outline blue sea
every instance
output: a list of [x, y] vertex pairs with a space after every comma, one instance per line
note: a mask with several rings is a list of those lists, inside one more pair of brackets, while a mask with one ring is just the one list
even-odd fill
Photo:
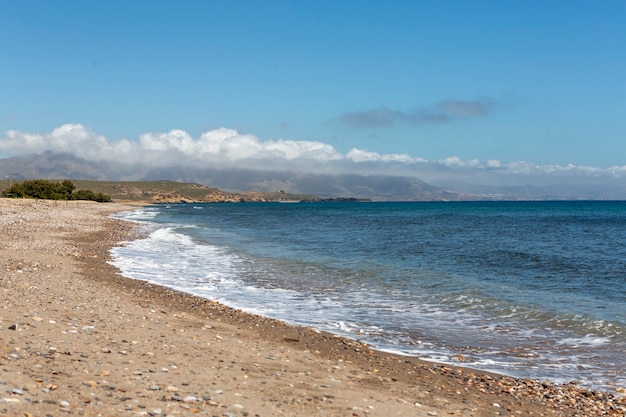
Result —
[[424, 202], [392, 203], [323, 202], [317, 203], [235, 203], [155, 205], [117, 216], [138, 223], [143, 236], [112, 250], [112, 262], [124, 275], [215, 300], [241, 310], [358, 339], [381, 350], [510, 375], [559, 382], [575, 381], [586, 387], [611, 391], [626, 384], [626, 202]]

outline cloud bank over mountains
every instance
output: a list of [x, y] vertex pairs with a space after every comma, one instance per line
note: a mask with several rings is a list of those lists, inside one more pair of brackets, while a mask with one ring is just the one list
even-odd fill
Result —
[[49, 151], [57, 153], [68, 153], [81, 158], [96, 161], [112, 161], [130, 164], [143, 164], [156, 167], [183, 164], [204, 164], [208, 163], [228, 166], [247, 160], [268, 161], [281, 163], [299, 160], [308, 160], [322, 162], [345, 159], [345, 157], [331, 146], [320, 142], [280, 140], [274, 141], [262, 141], [250, 134], [241, 134], [234, 130], [222, 128], [206, 132], [194, 139], [185, 131], [176, 129], [163, 133], [147, 133], [140, 135], [138, 142], [126, 139], [111, 141], [79, 124], [66, 124], [48, 133], [43, 134], [8, 131], [0, 141], [0, 154], [7, 156], [21, 156]]
[[[490, 185], [540, 185], [560, 183], [602, 183], [607, 180], [626, 182], [626, 165], [606, 168], [575, 165], [537, 165], [530, 162], [518, 161], [507, 162], [496, 160], [463, 160], [454, 156], [435, 161], [405, 154], [385, 154], [354, 148], [346, 153], [340, 152], [331, 145], [316, 141], [262, 140], [251, 134], [243, 134], [231, 129], [222, 128], [205, 132], [195, 139], [186, 132], [177, 129], [164, 133], [144, 133], [136, 140], [111, 140], [79, 124], [65, 124], [48, 133], [32, 133], [10, 130], [0, 137], [0, 157], [26, 156], [46, 152], [69, 154], [88, 161], [113, 163], [154, 168], [172, 168], [178, 166], [189, 168], [234, 168], [277, 171], [286, 170], [319, 174], [393, 175], [411, 176], [433, 184], [468, 183]], [[447, 108], [447, 117], [478, 117], [489, 110], [490, 103], [487, 99], [484, 103], [476, 102], [439, 103], [442, 109]]]

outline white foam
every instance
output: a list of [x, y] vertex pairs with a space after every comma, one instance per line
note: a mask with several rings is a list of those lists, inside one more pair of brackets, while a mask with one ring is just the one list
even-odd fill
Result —
[[[448, 297], [422, 297], [418, 294], [380, 291], [364, 284], [356, 288], [325, 279], [324, 274], [335, 270], [295, 268], [290, 272], [288, 260], [273, 263], [260, 258], [247, 258], [245, 253], [235, 253], [227, 248], [195, 240], [177, 227], [160, 225], [145, 238], [130, 242], [126, 246], [112, 250], [113, 262], [127, 277], [142, 279], [220, 302], [245, 311], [360, 339], [383, 350], [401, 354], [416, 355], [438, 362], [459, 364], [454, 354], [461, 354], [468, 359], [463, 365], [491, 371], [509, 372], [518, 376], [559, 378], [565, 375], [581, 380], [576, 367], [585, 361], [585, 356], [577, 356], [579, 346], [586, 350], [610, 344], [610, 338], [589, 334], [580, 337], [566, 326], [551, 330], [534, 324], [543, 320], [535, 311], [514, 307], [501, 307], [492, 300], [471, 295], [455, 294]], [[141, 213], [133, 212], [133, 219], [153, 219], [158, 213], [148, 210]], [[532, 348], [532, 355], [519, 355], [526, 347]], [[467, 353], [468, 345], [472, 346], [471, 353]]]
[[157, 217], [159, 213], [158, 209], [148, 207], [135, 210], [122, 212], [111, 215], [111, 217], [117, 218], [133, 222], [140, 222], [152, 220]]
[[200, 284], [213, 282], [230, 283], [237, 276], [233, 266], [237, 259], [224, 253], [216, 247], [208, 245], [198, 245], [188, 236], [176, 232], [174, 228], [168, 227], [153, 231], [147, 238], [133, 241], [124, 246], [112, 249], [112, 264], [119, 268], [125, 276], [140, 279], [190, 292]]
[[151, 241], [158, 244], [164, 242], [171, 242], [180, 245], [184, 245], [193, 246], [193, 242], [190, 237], [179, 233], [175, 233], [174, 228], [171, 227], [167, 228], [159, 229], [153, 232], [150, 236]]
[[572, 347], [585, 346], [590, 346], [590, 347], [606, 345], [610, 343], [610, 339], [606, 337], [599, 337], [594, 335], [588, 334], [583, 337], [577, 338], [567, 338], [557, 341], [557, 345], [567, 345]]

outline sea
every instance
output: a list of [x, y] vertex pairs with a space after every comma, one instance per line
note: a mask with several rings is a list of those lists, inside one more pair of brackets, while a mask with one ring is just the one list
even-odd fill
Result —
[[112, 249], [112, 262], [126, 277], [143, 280], [219, 302], [247, 312], [360, 340], [380, 350], [418, 357], [425, 360], [558, 383], [574, 382], [588, 388], [609, 391], [626, 386], [626, 202], [594, 201], [563, 201], [555, 202], [322, 202], [300, 203], [216, 203], [155, 205], [115, 215], [119, 218], [139, 223], [140, 237]]

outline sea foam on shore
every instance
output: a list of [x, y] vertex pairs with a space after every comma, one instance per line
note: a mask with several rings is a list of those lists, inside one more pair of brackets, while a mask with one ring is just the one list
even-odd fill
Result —
[[107, 218], [109, 212], [127, 210], [126, 206], [89, 203], [70, 205], [48, 202], [0, 200], [0, 235], [9, 238], [0, 240], [0, 416], [73, 414], [82, 415], [246, 415], [273, 416], [278, 414], [305, 416], [331, 415], [418, 416], [450, 414], [483, 417], [508, 414], [622, 416], [624, 402], [607, 394], [589, 392], [574, 386], [560, 387], [528, 380], [520, 380], [429, 363], [374, 351], [363, 343], [245, 313], [213, 302], [122, 276], [106, 262], [110, 248], [131, 236], [130, 224]]

